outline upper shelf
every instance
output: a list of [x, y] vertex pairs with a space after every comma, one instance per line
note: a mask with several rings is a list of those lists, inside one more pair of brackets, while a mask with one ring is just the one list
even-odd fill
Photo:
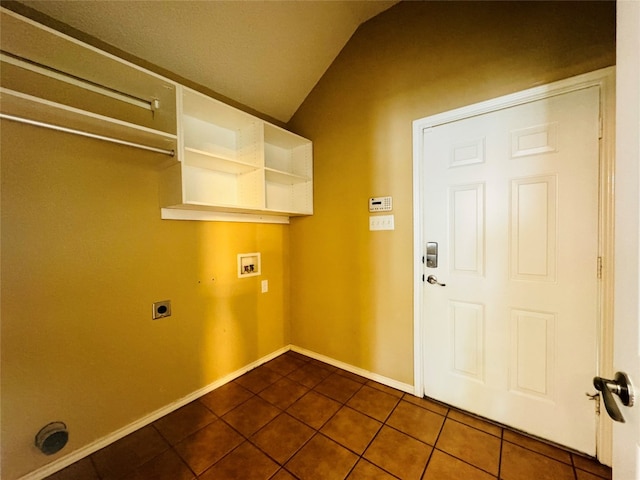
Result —
[[[61, 126], [80, 129], [89, 128], [91, 133], [130, 138], [133, 132], [147, 138], [159, 137], [151, 141], [166, 145], [168, 139], [174, 143], [177, 136], [176, 115], [176, 84], [116, 57], [5, 9], [0, 9], [0, 42], [2, 46], [0, 57], [0, 80], [3, 90], [2, 113], [28, 115], [28, 119], [43, 121], [43, 117], [55, 120]], [[25, 106], [17, 106], [22, 101]]]

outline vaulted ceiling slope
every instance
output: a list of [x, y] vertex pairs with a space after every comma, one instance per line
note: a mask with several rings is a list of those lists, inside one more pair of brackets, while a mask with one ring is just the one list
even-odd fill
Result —
[[361, 23], [398, 2], [385, 0], [349, 1], [334, 0], [260, 1], [242, 0], [228, 1], [208, 0], [202, 1], [136, 0], [115, 1], [99, 0], [19, 0], [22, 4], [115, 47], [214, 91], [254, 110], [286, 123], [295, 112]]

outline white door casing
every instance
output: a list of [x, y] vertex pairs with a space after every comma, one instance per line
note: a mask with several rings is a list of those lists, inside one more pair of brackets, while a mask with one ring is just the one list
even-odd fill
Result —
[[[428, 386], [427, 395], [591, 454], [595, 454], [595, 407], [585, 397], [592, 375], [610, 371], [610, 268], [603, 268], [603, 282], [596, 280], [598, 256], [606, 267], [611, 255], [610, 179], [612, 154], [604, 141], [598, 152], [598, 113], [610, 109], [613, 69], [606, 69], [414, 122], [415, 322], [416, 394], [422, 396]], [[439, 242], [439, 268], [424, 268], [421, 262], [427, 241]], [[601, 421], [599, 458], [607, 462], [610, 425]], [[583, 180], [575, 182], [576, 194], [567, 195], [567, 182], [575, 180], [572, 170], [581, 170], [590, 163]], [[445, 287], [423, 284], [422, 274], [436, 274]], [[440, 172], [433, 171], [426, 157], [439, 157], [445, 160]], [[572, 115], [578, 118], [579, 137], [569, 139], [574, 127], [566, 127]], [[574, 142], [579, 154], [556, 160], [567, 153], [567, 142]], [[585, 209], [594, 213], [589, 219], [571, 214]], [[487, 126], [493, 124], [502, 134], [489, 136]], [[572, 100], [579, 106], [576, 113], [570, 113]], [[579, 136], [587, 134], [592, 137], [588, 144]], [[563, 208], [556, 208], [555, 201], [567, 202]], [[502, 297], [510, 301], [498, 309]], [[437, 339], [425, 347], [424, 339]], [[430, 227], [439, 224], [439, 233]], [[567, 283], [568, 274], [577, 274]]]

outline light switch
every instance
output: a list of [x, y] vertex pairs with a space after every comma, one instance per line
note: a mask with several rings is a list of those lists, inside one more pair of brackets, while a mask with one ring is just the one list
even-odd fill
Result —
[[262, 280], [261, 283], [261, 293], [265, 293], [268, 292], [268, 280]]
[[394, 215], [379, 215], [375, 216], [369, 216], [369, 231], [390, 230], [394, 230]]

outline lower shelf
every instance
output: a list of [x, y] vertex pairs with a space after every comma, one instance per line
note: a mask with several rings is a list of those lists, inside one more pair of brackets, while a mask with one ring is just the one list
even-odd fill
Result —
[[168, 154], [176, 149], [177, 138], [175, 134], [170, 134], [126, 122], [35, 97], [23, 93], [0, 87], [0, 110], [2, 114], [55, 127], [82, 132], [89, 135], [100, 136], [118, 140], [123, 143], [130, 143], [144, 146], [151, 150], [160, 150]]
[[161, 218], [167, 220], [184, 220], [207, 221], [239, 222], [252, 223], [290, 224], [290, 220], [289, 216], [281, 215], [264, 215], [253, 213], [239, 213], [225, 212], [198, 210], [186, 208], [161, 208]]

